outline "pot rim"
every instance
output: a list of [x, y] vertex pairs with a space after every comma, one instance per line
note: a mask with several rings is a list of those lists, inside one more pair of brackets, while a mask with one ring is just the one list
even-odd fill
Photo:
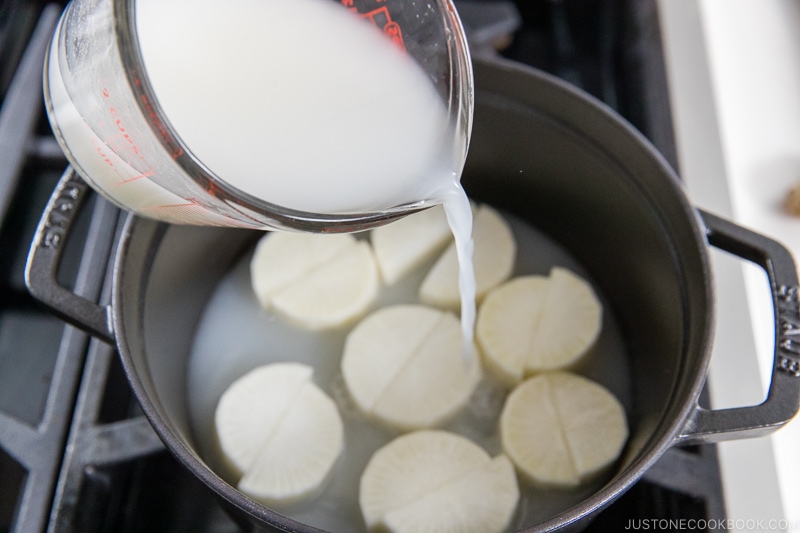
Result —
[[[706, 379], [706, 371], [710, 358], [714, 319], [714, 302], [706, 238], [701, 218], [684, 193], [676, 173], [662, 155], [643, 135], [612, 109], [588, 94], [556, 77], [534, 68], [504, 60], [476, 61], [480, 68], [493, 68], [531, 76], [552, 85], [612, 127], [621, 129], [657, 164], [658, 168], [668, 179], [681, 209], [689, 221], [695, 238], [693, 247], [702, 266], [702, 277], [706, 280], [704, 296], [708, 312], [696, 339], [685, 339], [681, 358], [685, 358], [687, 350], [700, 350], [697, 363], [699, 370], [689, 381], [683, 373], [673, 384], [672, 398], [656, 428], [665, 428], [660, 431], [655, 431], [626, 468], [615, 475], [609, 482], [579, 503], [548, 520], [521, 530], [529, 532], [558, 530], [585, 518], [611, 503], [628, 489], [670, 448], [678, 442], [678, 437], [697, 408], [697, 401]], [[111, 318], [119, 353], [128, 379], [144, 413], [162, 440], [180, 462], [228, 503], [261, 521], [286, 531], [303, 531], [325, 533], [325, 531], [287, 517], [252, 500], [225, 481], [200, 459], [174, 431], [159, 413], [160, 406], [147, 393], [129, 349], [122, 302], [125, 297], [121, 290], [127, 252], [135, 227], [141, 223], [164, 224], [129, 214], [117, 247], [113, 272]], [[668, 414], [678, 412], [666, 423]], [[686, 306], [686, 298], [682, 297], [682, 304]], [[674, 394], [681, 389], [685, 394]]]

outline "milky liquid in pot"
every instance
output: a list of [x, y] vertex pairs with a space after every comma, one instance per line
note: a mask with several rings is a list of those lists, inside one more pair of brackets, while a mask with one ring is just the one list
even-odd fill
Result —
[[[360, 475], [373, 452], [399, 434], [364, 418], [350, 400], [339, 369], [347, 328], [322, 333], [307, 331], [293, 326], [258, 305], [250, 284], [249, 263], [253, 249], [248, 249], [219, 284], [207, 305], [197, 329], [188, 367], [187, 388], [189, 415], [198, 452], [211, 468], [235, 487], [236, 481], [224, 468], [214, 435], [213, 420], [217, 401], [225, 389], [236, 379], [256, 366], [279, 361], [300, 361], [315, 367], [314, 379], [337, 403], [345, 425], [345, 448], [322, 494], [316, 499], [279, 511], [301, 522], [338, 533], [365, 532], [358, 504], [358, 486]], [[594, 285], [604, 306], [603, 328], [597, 343], [576, 371], [606, 386], [620, 399], [627, 412], [631, 412], [630, 381], [626, 349], [611, 309], [599, 288]], [[497, 428], [497, 421], [506, 393], [489, 379], [483, 379], [466, 409], [443, 428], [469, 437], [493, 455], [501, 451]], [[546, 275], [552, 266], [565, 266], [592, 281], [565, 249], [519, 219], [504, 213], [517, 239], [518, 249], [514, 275], [537, 274]], [[606, 479], [599, 480], [579, 489], [566, 491], [535, 489], [523, 485], [523, 496], [511, 530], [542, 521], [578, 503], [595, 492]], [[397, 303], [417, 303], [417, 291], [432, 261], [393, 286], [383, 287], [374, 308]]]

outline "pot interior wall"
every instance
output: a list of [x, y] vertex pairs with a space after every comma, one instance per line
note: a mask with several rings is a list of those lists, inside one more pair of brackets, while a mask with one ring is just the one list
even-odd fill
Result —
[[707, 345], [713, 317], [705, 245], [694, 209], [689, 205], [671, 169], [644, 138], [601, 106], [558, 80], [543, 75], [520, 76], [519, 68], [477, 64], [475, 73], [478, 86], [472, 142], [462, 182], [470, 195], [519, 215], [563, 245], [579, 260], [602, 290], [623, 331], [629, 354], [633, 388], [632, 436], [621, 469], [635, 460], [645, 446], [666, 443], [682, 421], [681, 414], [696, 396], [707, 365]]
[[185, 381], [188, 359], [196, 326], [208, 299], [234, 259], [257, 235], [247, 231], [211, 227], [173, 226], [142, 219], [133, 224], [127, 258], [123, 263], [125, 272], [120, 290], [123, 296], [119, 298], [125, 330], [124, 339], [120, 339], [124, 359], [129, 357], [142, 390], [168, 428], [193, 450], [191, 431], [187, 414]]
[[[625, 337], [632, 374], [631, 438], [616, 479], [635, 470], [637, 461], [651, 450], [668, 445], [681, 420], [676, 420], [694, 398], [697, 376], [704, 373], [710, 309], [704, 248], [694, 217], [668, 169], [633, 132], [580, 95], [551, 80], [509, 68], [478, 64], [475, 121], [467, 166], [462, 180], [469, 195], [519, 216], [551, 236], [579, 260], [607, 298]], [[186, 412], [185, 375], [194, 329], [211, 292], [228, 267], [257, 235], [243, 230], [169, 226], [137, 219], [119, 268], [123, 269], [117, 302], [124, 331], [120, 341], [124, 359], [156, 413], [188, 449], [195, 453]]]

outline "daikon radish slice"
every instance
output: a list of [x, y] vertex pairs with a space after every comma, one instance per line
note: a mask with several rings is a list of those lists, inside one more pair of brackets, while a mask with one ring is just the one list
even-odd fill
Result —
[[604, 387], [588, 379], [573, 373], [561, 371], [541, 374], [527, 380], [512, 390], [505, 403], [500, 420], [500, 430], [503, 449], [523, 476], [534, 484], [561, 487], [575, 487], [603, 471], [618, 458], [628, 437], [628, 429], [624, 409], [618, 400]]
[[[509, 278], [512, 273], [516, 257], [516, 241], [510, 227], [503, 217], [494, 209], [484, 204], [478, 206], [475, 212], [473, 226], [473, 236], [474, 246], [473, 261], [476, 285], [476, 297], [479, 302], [488, 291]], [[449, 309], [458, 309], [460, 305], [460, 292], [458, 282], [459, 267], [455, 245], [451, 244], [433, 266], [421, 284], [419, 292], [420, 300], [426, 304]]]
[[447, 243], [453, 239], [444, 210], [441, 204], [405, 217], [389, 224], [373, 229], [370, 233], [371, 242], [383, 281], [389, 285], [394, 284], [436, 253], [442, 250]]
[[393, 533], [500, 533], [508, 527], [519, 500], [519, 489], [513, 466], [507, 457], [501, 454], [493, 459], [481, 448], [463, 436], [439, 430], [423, 430], [398, 437], [377, 451], [370, 460], [361, 478], [359, 500], [367, 527], [372, 531], [387, 531]]
[[284, 232], [267, 233], [259, 242], [251, 262], [251, 280], [254, 291], [262, 307], [273, 310], [298, 325], [311, 329], [327, 329], [342, 326], [354, 322], [364, 314], [376, 299], [380, 283], [379, 275], [370, 244], [364, 240], [357, 240], [351, 235], [327, 235]]
[[602, 306], [590, 284], [564, 268], [554, 267], [548, 276], [523, 276], [515, 278], [492, 290], [481, 304], [476, 323], [476, 337], [488, 368], [510, 386], [517, 385], [525, 376], [544, 371], [568, 368], [576, 364], [595, 342], [602, 328]]
[[466, 363], [463, 358], [461, 329], [458, 319], [450, 313], [421, 305], [397, 305], [379, 309], [362, 320], [347, 337], [341, 365], [345, 383], [356, 405], [366, 414], [394, 427], [402, 429], [416, 429], [437, 426], [453, 416], [466, 405], [481, 376], [480, 362], [476, 358]]
[[239, 476], [238, 489], [252, 498], [267, 504], [288, 503], [316, 494], [322, 487], [343, 448], [343, 424], [336, 405], [312, 380], [313, 369], [309, 366], [297, 363], [273, 363], [254, 369], [232, 383], [221, 396], [215, 414], [215, 429], [223, 455]]

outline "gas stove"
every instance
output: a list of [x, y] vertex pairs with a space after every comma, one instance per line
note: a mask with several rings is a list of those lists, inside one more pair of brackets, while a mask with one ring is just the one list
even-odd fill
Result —
[[[68, 326], [36, 304], [23, 285], [25, 258], [43, 208], [67, 164], [52, 135], [44, 114], [41, 84], [43, 56], [63, 3], [9, 1], [0, 6], [0, 241], [0, 532], [234, 532], [247, 531], [226, 514], [211, 492], [166, 451], [133, 399], [114, 348]], [[464, 20], [474, 55], [500, 56], [546, 70], [577, 86], [614, 108], [650, 139], [670, 163], [685, 174], [688, 189], [700, 201], [699, 185], [685, 155], [682, 137], [684, 106], [674, 93], [675, 66], [671, 47], [675, 45], [672, 9], [651, 0], [464, 0], [457, 4]], [[730, 516], [751, 518], [729, 507], [733, 500], [723, 480], [731, 480], [715, 444], [669, 450], [634, 487], [596, 517], [586, 531], [614, 531], [643, 527], [668, 529], [692, 519], [720, 526]], [[86, 297], [103, 303], [109, 300], [109, 264], [124, 213], [94, 196], [71, 233], [58, 281]], [[707, 401], [716, 402], [725, 383], [713, 377]], [[751, 332], [747, 301], [737, 301], [740, 318]], [[787, 518], [785, 504], [762, 511], [771, 518]], [[733, 281], [741, 284], [718, 291], [724, 294], [743, 294], [744, 276]], [[756, 448], [772, 447], [772, 441], [758, 438]]]

